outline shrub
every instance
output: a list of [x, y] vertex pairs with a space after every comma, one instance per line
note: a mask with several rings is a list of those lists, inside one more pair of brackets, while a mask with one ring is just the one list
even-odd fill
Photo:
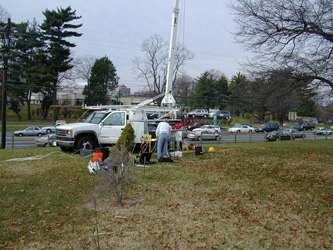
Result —
[[134, 145], [134, 141], [135, 137], [134, 130], [131, 124], [129, 122], [123, 130], [117, 142], [115, 147], [120, 151], [123, 145], [125, 149], [129, 151], [131, 151]]

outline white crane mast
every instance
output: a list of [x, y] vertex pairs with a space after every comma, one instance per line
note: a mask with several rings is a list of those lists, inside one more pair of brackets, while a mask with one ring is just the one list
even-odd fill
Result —
[[175, 0], [175, 6], [173, 10], [172, 24], [171, 31], [171, 36], [170, 43], [168, 60], [167, 77], [165, 95], [161, 103], [162, 106], [173, 107], [174, 107], [176, 103], [172, 93], [173, 78], [175, 61], [176, 43], [177, 30], [178, 22], [178, 16], [180, 11], [179, 6], [179, 0]]

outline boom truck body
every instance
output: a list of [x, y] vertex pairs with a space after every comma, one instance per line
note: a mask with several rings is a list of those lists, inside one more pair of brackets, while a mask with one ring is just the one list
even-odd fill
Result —
[[[86, 150], [92, 150], [98, 147], [112, 145], [116, 144], [123, 130], [128, 123], [132, 124], [135, 134], [135, 143], [138, 144], [142, 143], [142, 136], [153, 133], [157, 125], [162, 119], [158, 118], [152, 120], [148, 120], [147, 115], [148, 112], [168, 114], [171, 120], [177, 122], [181, 122], [176, 116], [179, 109], [165, 107], [145, 106], [157, 98], [155, 97], [141, 104], [132, 107], [128, 106], [113, 105], [109, 106], [104, 105], [100, 106], [86, 106], [83, 108], [90, 110], [94, 110], [83, 122], [68, 124], [57, 127], [56, 131], [57, 143], [63, 151]], [[175, 138], [176, 141], [182, 141], [182, 130], [173, 130], [171, 136]]]
[[[147, 115], [148, 112], [159, 112], [168, 113], [170, 118], [176, 118], [177, 109], [175, 109], [175, 100], [172, 94], [172, 90], [174, 69], [175, 52], [176, 48], [176, 38], [178, 21], [179, 7], [179, 0], [175, 0], [175, 5], [173, 11], [171, 34], [168, 62], [167, 80], [165, 93], [162, 93], [135, 106], [107, 105], [84, 107], [85, 109], [96, 110], [85, 119], [84, 122], [68, 124], [57, 127], [56, 131], [57, 143], [63, 151], [71, 151], [84, 149], [87, 150], [92, 150], [99, 146], [114, 145], [120, 136], [123, 129], [130, 122], [135, 132], [135, 143], [142, 143], [142, 136], [149, 134], [153, 126], [157, 126], [159, 119], [152, 120], [148, 120]], [[182, 131], [177, 131], [173, 130], [171, 135], [177, 141], [182, 141]], [[161, 105], [163, 107], [149, 106], [156, 100], [164, 96]]]

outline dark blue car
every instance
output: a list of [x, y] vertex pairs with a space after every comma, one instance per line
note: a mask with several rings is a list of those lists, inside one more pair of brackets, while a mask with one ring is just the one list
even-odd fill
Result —
[[257, 132], [269, 132], [279, 130], [279, 126], [278, 123], [266, 123], [262, 124], [254, 130]]
[[270, 141], [287, 140], [294, 140], [295, 138], [295, 136], [288, 133], [289, 132], [283, 131], [275, 131], [268, 133], [265, 140]]

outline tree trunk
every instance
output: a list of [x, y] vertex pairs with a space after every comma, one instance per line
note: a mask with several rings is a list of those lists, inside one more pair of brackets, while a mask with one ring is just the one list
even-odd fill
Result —
[[27, 109], [27, 118], [28, 120], [32, 120], [31, 113], [31, 92], [32, 91], [28, 90], [27, 99], [26, 97]]
[[[52, 97], [52, 105], [56, 105], [58, 104], [57, 99], [57, 80], [54, 84], [53, 82], [53, 88], [52, 92], [53, 90]], [[54, 112], [53, 113], [53, 117], [54, 121], [58, 120], [58, 116], [59, 110], [58, 108], [53, 108]]]
[[18, 119], [20, 122], [22, 118], [19, 111], [14, 112], [17, 114], [18, 118]]

